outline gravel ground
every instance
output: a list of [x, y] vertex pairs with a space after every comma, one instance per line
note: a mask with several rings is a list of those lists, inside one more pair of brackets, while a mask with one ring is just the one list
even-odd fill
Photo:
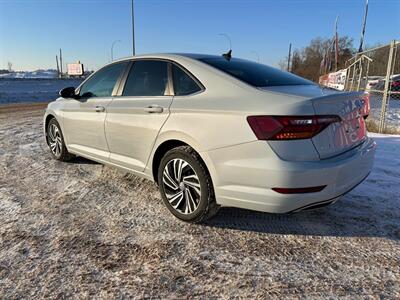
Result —
[[[400, 143], [378, 150], [377, 162], [371, 176], [361, 185], [334, 205], [320, 210], [284, 215], [278, 215], [228, 208], [221, 209], [217, 217], [203, 225], [191, 225], [178, 221], [164, 207], [155, 185], [131, 175], [79, 158], [70, 163], [62, 163], [51, 159], [41, 132], [43, 111], [0, 113], [0, 298], [62, 298], [71, 296], [78, 298], [265, 298], [307, 298], [348, 297], [400, 298], [400, 210], [398, 189], [400, 174]], [[387, 153], [398, 154], [388, 162]], [[395, 166], [388, 170], [384, 164]]]

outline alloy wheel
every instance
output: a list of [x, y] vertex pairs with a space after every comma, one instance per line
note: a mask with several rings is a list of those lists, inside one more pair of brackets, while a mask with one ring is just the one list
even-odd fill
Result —
[[201, 195], [201, 188], [200, 181], [193, 167], [186, 161], [180, 158], [176, 158], [169, 161], [165, 166], [163, 173], [163, 184], [166, 197], [171, 206], [177, 211], [182, 214], [191, 214], [198, 208]]
[[59, 129], [55, 124], [51, 124], [49, 127], [48, 135], [49, 143], [50, 148], [53, 154], [57, 157], [58, 157], [61, 155], [62, 147], [62, 143], [61, 134]]

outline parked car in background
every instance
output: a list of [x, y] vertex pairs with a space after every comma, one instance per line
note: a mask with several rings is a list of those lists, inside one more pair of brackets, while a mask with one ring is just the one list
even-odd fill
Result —
[[335, 202], [366, 178], [372, 167], [376, 145], [367, 135], [364, 119], [368, 114], [368, 105], [362, 93], [350, 93], [329, 91], [295, 75], [261, 64], [233, 57], [195, 54], [161, 54], [138, 56], [117, 61], [107, 65], [93, 74], [76, 89], [66, 88], [60, 92], [61, 97], [48, 105], [44, 118], [44, 132], [52, 155], [56, 160], [67, 161], [78, 155], [134, 173], [158, 184], [163, 201], [172, 214], [185, 221], [200, 222], [214, 215], [221, 205], [277, 213], [284, 213], [319, 207]]
[[400, 100], [400, 75], [396, 75], [395, 77], [394, 75], [391, 81], [391, 89], [390, 89], [392, 93], [391, 95], [391, 99], [395, 99]]
[[366, 85], [366, 89], [365, 87], [366, 91], [367, 91], [375, 89], [376, 84], [378, 84], [378, 82], [384, 77], [380, 76], [368, 76], [367, 84]]

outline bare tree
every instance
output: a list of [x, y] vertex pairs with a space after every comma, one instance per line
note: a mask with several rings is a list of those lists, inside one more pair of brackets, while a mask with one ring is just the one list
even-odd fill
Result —
[[12, 62], [9, 61], [7, 64], [8, 68], [8, 71], [11, 72], [12, 70], [12, 64], [13, 66]]
[[278, 66], [280, 70], [286, 71], [287, 69], [287, 57], [285, 59], [281, 59], [278, 63]]
[[[319, 37], [312, 40], [309, 45], [302, 49], [295, 49], [293, 52], [291, 67], [291, 72], [311, 80], [318, 82], [319, 77], [320, 75], [321, 63], [327, 53], [333, 67], [334, 57], [334, 51], [327, 52], [327, 49], [332, 49], [332, 39], [324, 39]], [[338, 68], [344, 68], [347, 60], [352, 57], [354, 53], [353, 41], [350, 37], [344, 36], [339, 39]], [[327, 72], [332, 71], [328, 65]]]

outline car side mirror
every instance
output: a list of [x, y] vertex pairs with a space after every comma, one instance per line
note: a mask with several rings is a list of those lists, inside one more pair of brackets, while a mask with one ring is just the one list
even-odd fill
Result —
[[77, 99], [78, 97], [78, 96], [75, 92], [75, 88], [73, 87], [69, 87], [62, 89], [59, 93], [60, 96], [64, 98], [72, 98]]

